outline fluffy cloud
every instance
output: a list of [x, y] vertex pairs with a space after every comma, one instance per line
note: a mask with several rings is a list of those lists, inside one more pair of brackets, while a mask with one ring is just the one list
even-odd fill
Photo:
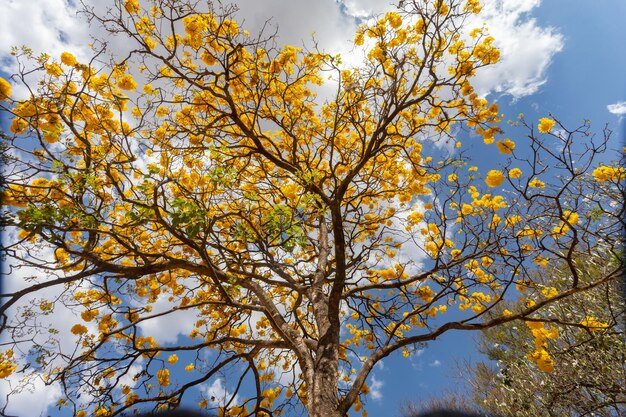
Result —
[[379, 401], [383, 398], [382, 388], [384, 384], [383, 380], [378, 380], [374, 375], [371, 379], [371, 382], [369, 387], [370, 391], [370, 395], [372, 399]]
[[70, 49], [78, 58], [87, 59], [91, 56], [87, 45], [89, 38], [89, 28], [85, 21], [77, 17], [78, 7], [74, 1], [66, 0], [33, 0], [27, 1], [9, 0], [3, 4], [3, 9], [0, 15], [0, 36], [4, 41], [0, 43], [1, 71], [11, 71], [16, 69], [13, 62], [8, 57], [11, 51], [11, 47], [24, 45], [32, 48], [35, 54], [45, 52], [54, 57], [60, 56], [61, 52]]
[[322, 0], [316, 1], [298, 0], [286, 2], [281, 0], [241, 0], [236, 2], [239, 8], [238, 16], [245, 21], [244, 26], [252, 32], [257, 31], [269, 21], [269, 28], [273, 26], [278, 28], [279, 44], [292, 44], [298, 46], [305, 44], [310, 46], [311, 34], [315, 38], [321, 48], [333, 53], [345, 50], [347, 41], [353, 38], [356, 24], [353, 18], [341, 12], [340, 5], [334, 0]]
[[339, 1], [345, 13], [358, 19], [366, 19], [386, 12], [394, 9], [398, 2], [393, 4], [389, 1], [371, 0], [346, 0], [342, 1]]
[[[61, 395], [61, 388], [58, 384], [46, 385], [43, 381], [43, 376], [38, 372], [33, 372], [26, 375], [15, 373], [6, 378], [0, 380], [0, 398], [5, 399], [7, 395], [11, 393], [11, 398], [7, 405], [6, 415], [19, 415], [38, 416], [43, 414], [49, 406], [57, 401]], [[47, 328], [53, 328], [58, 332], [55, 337], [59, 351], [65, 348], [65, 352], [71, 352], [71, 348], [75, 343], [75, 336], [70, 333], [70, 327], [75, 321], [75, 314], [57, 303], [54, 309], [54, 315], [41, 315], [37, 323], [37, 334], [30, 335], [35, 343], [40, 344], [46, 343], [49, 337]], [[8, 294], [18, 291], [26, 287], [33, 278], [41, 276], [41, 272], [33, 268], [15, 268], [14, 265], [4, 264], [2, 270], [2, 293]], [[32, 306], [37, 306], [43, 294], [33, 294], [25, 297], [7, 311], [10, 323], [12, 317], [18, 318], [21, 312]], [[18, 370], [26, 364], [19, 360], [20, 349], [28, 350], [28, 346], [18, 345], [14, 348], [18, 361]], [[62, 289], [56, 289], [45, 294], [47, 299], [54, 299], [60, 296]], [[8, 331], [0, 334], [0, 344], [10, 342]], [[52, 258], [52, 252], [45, 248], [39, 255], [48, 258]], [[9, 233], [5, 238], [5, 244], [14, 240], [14, 234]]]
[[468, 27], [481, 27], [484, 21], [490, 33], [495, 39], [494, 43], [501, 51], [501, 61], [496, 65], [484, 68], [479, 72], [473, 83], [479, 91], [484, 94], [491, 93], [505, 93], [517, 98], [533, 94], [547, 81], [546, 72], [555, 54], [563, 49], [564, 39], [553, 27], [541, 27], [535, 19], [529, 16], [530, 12], [540, 4], [540, 0], [501, 0], [492, 2], [485, 2], [483, 10], [479, 16], [468, 23]]
[[50, 405], [53, 404], [61, 398], [61, 389], [60, 384], [46, 385], [40, 377], [32, 378], [30, 382], [24, 386], [22, 381], [23, 375], [17, 374], [12, 374], [8, 378], [0, 380], [0, 398], [5, 399], [7, 394], [11, 393], [11, 398], [5, 411], [6, 415], [31, 416], [38, 416], [43, 415]]
[[168, 294], [162, 294], [153, 305], [152, 315], [158, 317], [142, 321], [138, 325], [143, 335], [151, 335], [160, 345], [168, 345], [176, 342], [179, 335], [188, 335], [194, 327], [194, 324], [197, 319], [195, 310], [174, 310], [179, 303], [168, 301]]
[[613, 104], [607, 105], [607, 110], [611, 113], [615, 115], [620, 116], [626, 115], [626, 101], [621, 101]]
[[[498, 65], [484, 69], [477, 75], [476, 86], [485, 94], [490, 92], [507, 93], [516, 98], [532, 94], [546, 81], [546, 71], [553, 57], [563, 46], [563, 37], [553, 28], [540, 26], [529, 14], [540, 4], [540, 0], [496, 0], [485, 3], [482, 13], [467, 24], [480, 27], [485, 22], [502, 53], [502, 60]], [[332, 53], [342, 53], [345, 57], [344, 62], [350, 62], [351, 45], [349, 41], [352, 37], [358, 21], [393, 9], [396, 2], [373, 0], [322, 0], [314, 2], [299, 0], [284, 2], [280, 0], [241, 0], [236, 2], [239, 10], [236, 15], [252, 33], [257, 32], [269, 22], [265, 32], [271, 34], [278, 27], [279, 44], [311, 45], [311, 36], [314, 32], [318, 47]], [[11, 46], [28, 45], [37, 53], [45, 51], [55, 58], [64, 50], [72, 52], [81, 60], [87, 60], [92, 53], [87, 45], [91, 35], [97, 38], [106, 38], [113, 50], [126, 49], [129, 43], [120, 36], [104, 36], [104, 30], [95, 24], [90, 28], [84, 18], [78, 12], [77, 2], [70, 0], [35, 0], [25, 1], [9, 0], [0, 17], [0, 36], [4, 40], [0, 46], [0, 70], [9, 73], [15, 72], [17, 68], [9, 55]], [[99, 10], [104, 8], [103, 2], [92, 2]]]
[[230, 404], [236, 405], [240, 404], [240, 399], [238, 395], [235, 396], [231, 403], [232, 393], [227, 390], [224, 384], [223, 380], [218, 378], [219, 379], [214, 380], [212, 384], [207, 386], [205, 391], [206, 395], [209, 400], [210, 404], [214, 406], [224, 406], [230, 402]]

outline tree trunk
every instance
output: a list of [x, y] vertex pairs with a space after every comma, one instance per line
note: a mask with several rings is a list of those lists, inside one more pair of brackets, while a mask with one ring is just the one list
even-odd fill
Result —
[[315, 364], [312, 376], [312, 381], [307, 381], [309, 388], [307, 395], [308, 404], [307, 409], [309, 417], [345, 417], [338, 409], [339, 405], [338, 388], [339, 375], [338, 368], [338, 332], [334, 327], [330, 326], [324, 336], [320, 338], [316, 356]]
[[338, 394], [338, 376], [336, 364], [329, 363], [326, 358], [322, 358], [318, 364], [319, 365], [315, 371], [313, 385], [309, 391], [308, 406], [308, 417], [345, 417], [338, 410], [339, 401]]

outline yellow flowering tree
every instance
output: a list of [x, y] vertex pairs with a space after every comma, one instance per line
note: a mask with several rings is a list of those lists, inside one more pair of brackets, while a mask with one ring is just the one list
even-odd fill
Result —
[[[224, 416], [276, 416], [300, 406], [312, 417], [343, 417], [352, 409], [366, 415], [367, 379], [377, 362], [396, 351], [410, 357], [413, 347], [451, 331], [484, 329], [516, 320], [532, 320], [535, 314], [558, 300], [589, 290], [620, 275], [622, 264], [585, 284], [573, 263], [567, 289], [527, 303], [522, 309], [495, 317], [489, 314], [504, 299], [539, 289], [532, 272], [554, 261], [566, 261], [601, 244], [615, 249], [621, 240], [620, 210], [605, 203], [610, 195], [623, 192], [619, 168], [606, 164], [597, 181], [584, 181], [610, 137], [589, 138], [588, 126], [557, 135], [556, 120], [541, 125], [539, 136], [530, 125], [527, 144], [501, 138], [496, 146], [508, 159], [483, 177], [460, 156], [439, 156], [431, 138], [455, 142], [457, 134], [469, 130], [491, 145], [501, 133], [498, 107], [475, 93], [470, 81], [477, 70], [498, 61], [499, 53], [485, 28], [463, 28], [467, 16], [481, 11], [478, 1], [414, 1], [359, 28], [353, 43], [365, 56], [362, 65], [347, 68], [338, 57], [291, 46], [277, 47], [272, 38], [242, 31], [229, 10], [199, 10], [193, 5], [114, 0], [108, 15], [91, 17], [135, 44], [128, 56], [102, 65], [102, 55], [85, 64], [66, 52], [59, 58], [16, 53], [26, 71], [42, 74], [40, 87], [24, 100], [12, 99], [10, 82], [2, 83], [2, 111], [10, 115], [9, 158], [2, 187], [3, 225], [14, 238], [3, 250], [13, 268], [36, 268], [37, 276], [15, 284], [3, 295], [0, 324], [12, 351], [3, 355], [3, 378], [16, 372], [62, 386], [66, 399], [61, 405], [76, 415], [113, 416], [150, 405], [156, 409], [173, 408], [194, 398], [195, 388], [228, 373], [236, 381], [217, 411]], [[192, 331], [174, 342], [160, 343], [150, 332], [162, 319], [192, 315]], [[72, 350], [63, 350], [52, 329], [38, 327], [38, 316], [53, 316], [62, 310], [72, 312]], [[324, 83], [335, 92], [325, 102], [317, 94]], [[199, 407], [215, 406], [213, 399], [200, 395]], [[19, 371], [14, 365], [19, 360], [37, 364]], [[559, 142], [564, 153], [554, 153], [550, 140]], [[580, 135], [589, 140], [580, 148], [573, 141]], [[43, 343], [32, 334], [51, 334]]]
[[[527, 326], [510, 324], [484, 331], [481, 340], [482, 350], [492, 359], [497, 361], [497, 367], [479, 364], [473, 369], [471, 382], [476, 403], [488, 412], [504, 416], [538, 417], [553, 413], [559, 415], [584, 415], [592, 413], [599, 415], [620, 415], [626, 412], [626, 363], [623, 358], [626, 347], [623, 323], [626, 315], [626, 301], [623, 297], [623, 283], [616, 281], [606, 283], [590, 291], [564, 299], [552, 305], [541, 314], [546, 320], [536, 317], [537, 321], [527, 322]], [[605, 273], [614, 266], [612, 256], [601, 251], [574, 262], [583, 274], [586, 282]], [[537, 282], [543, 282], [545, 292], [547, 287], [563, 290], [567, 289], [569, 274], [567, 266], [560, 264], [546, 269]], [[515, 304], [511, 309], [524, 307]]]

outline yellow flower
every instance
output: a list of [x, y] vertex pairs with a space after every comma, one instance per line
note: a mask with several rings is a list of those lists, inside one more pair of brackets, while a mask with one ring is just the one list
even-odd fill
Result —
[[596, 317], [591, 316], [587, 316], [581, 322], [582, 325], [588, 328], [592, 331], [599, 331], [608, 328], [609, 326], [608, 324], [600, 321], [595, 318]]
[[173, 72], [169, 67], [165, 66], [164, 66], [159, 69], [159, 75], [163, 77], [171, 77], [173, 76]]
[[538, 368], [544, 372], [552, 372], [554, 368], [554, 363], [548, 352], [544, 348], [533, 351], [535, 352], [528, 355], [529, 359], [530, 359], [537, 364]]
[[[464, 8], [464, 11], [468, 11], [473, 13], [476, 14], [480, 12], [482, 7], [479, 0], [468, 0]], [[476, 29], [475, 29], [473, 30], [478, 30]]]
[[552, 287], [547, 287], [541, 290], [541, 291], [544, 296], [548, 298], [551, 298], [556, 296], [557, 294], [558, 296], [558, 291], [556, 288]]
[[509, 171], [509, 177], [514, 179], [517, 178], [521, 177], [522, 173], [522, 171], [518, 168], [514, 168]]
[[401, 17], [398, 13], [394, 12], [388, 12], [385, 17], [389, 23], [392, 28], [397, 29], [402, 23], [402, 19]]
[[77, 335], [83, 334], [87, 332], [87, 328], [83, 325], [79, 324], [75, 324], [70, 330], [72, 334]]
[[70, 66], [74, 66], [78, 63], [76, 59], [71, 53], [67, 52], [63, 52], [61, 55], [61, 62], [66, 65]]
[[168, 369], [162, 369], [158, 371], [157, 371], [156, 375], [159, 385], [166, 387], [170, 384], [170, 373]]
[[553, 120], [549, 118], [541, 118], [539, 123], [538, 126], [538, 130], [542, 133], [549, 133], [555, 124], [556, 122]]
[[457, 181], [457, 175], [453, 173], [453, 174], [448, 175], [447, 179], [448, 179], [449, 182], [453, 182]]
[[574, 225], [578, 223], [579, 219], [579, 217], [578, 213], [571, 211], [568, 210], [564, 211], [563, 216], [567, 222], [571, 225]]
[[608, 180], [615, 181], [621, 181], [626, 178], [626, 169], [622, 167], [617, 168], [609, 166], [601, 166], [594, 170], [592, 174], [596, 181], [603, 182]]
[[178, 360], [178, 358], [176, 354], [173, 354], [168, 357], [167, 362], [171, 364], [175, 364]]
[[137, 84], [134, 80], [132, 76], [128, 74], [126, 74], [117, 82], [117, 86], [124, 90], [133, 90], [136, 88]]
[[194, 364], [193, 363], [189, 363], [185, 368], [186, 373], [187, 372], [190, 372], [194, 370], [195, 368]]
[[0, 380], [9, 376], [17, 369], [17, 365], [12, 361], [13, 353], [13, 349], [9, 349], [3, 352], [0, 352]]
[[100, 313], [98, 309], [91, 309], [89, 310], [84, 311], [81, 313], [81, 317], [84, 321], [89, 322]]
[[99, 406], [95, 411], [95, 417], [105, 417], [110, 415], [110, 413], [108, 409], [102, 406]]
[[467, 204], [463, 204], [462, 207], [461, 211], [463, 215], [468, 215], [472, 213], [473, 211], [473, 209], [471, 205]]
[[533, 188], [545, 188], [545, 183], [542, 181], [536, 178], [535, 178], [531, 181], [530, 181], [528, 185]]
[[138, 0], [126, 0], [126, 1], [124, 5], [126, 11], [130, 14], [135, 14], [139, 12], [140, 10], [140, 6]]
[[0, 77], [0, 100], [4, 100], [9, 98], [11, 94], [11, 86], [9, 82], [4, 79], [4, 78]]
[[508, 138], [503, 141], [497, 141], [497, 146], [500, 153], [504, 154], [508, 154], [512, 153], [515, 148], [515, 142], [514, 142]]
[[504, 176], [502, 172], [498, 170], [490, 170], [487, 175], [485, 179], [486, 184], [490, 187], [496, 187], [500, 185], [504, 180]]
[[359, 29], [356, 34], [354, 40], [354, 44], [358, 46], [362, 46], [364, 42], [364, 35], [362, 30], [360, 29]]
[[51, 64], [49, 64], [45, 65], [46, 72], [50, 75], [58, 77], [62, 75], [63, 71], [59, 65], [55, 63]]

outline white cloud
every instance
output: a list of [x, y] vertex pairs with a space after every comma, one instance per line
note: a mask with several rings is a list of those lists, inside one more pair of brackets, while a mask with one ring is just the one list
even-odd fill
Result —
[[30, 382], [24, 386], [23, 375], [19, 374], [12, 374], [8, 378], [0, 380], [0, 398], [5, 399], [7, 394], [12, 392], [7, 408], [5, 411], [6, 415], [30, 416], [34, 417], [43, 415], [50, 405], [61, 399], [61, 388], [59, 384], [46, 385], [39, 374], [30, 378]]
[[25, 45], [31, 48], [36, 52], [46, 52], [54, 56], [63, 52], [68, 45], [83, 48], [87, 51], [86, 45], [89, 33], [87, 25], [81, 20], [77, 18], [78, 7], [67, 0], [32, 0], [26, 1], [10, 0], [3, 3], [3, 12], [0, 16], [0, 25], [3, 41], [0, 45], [0, 50], [3, 55], [9, 52], [11, 47]]
[[626, 101], [621, 101], [616, 103], [608, 105], [607, 106], [607, 110], [611, 113], [615, 115], [620, 116], [626, 115]]
[[232, 393], [227, 390], [222, 379], [218, 378], [219, 379], [214, 380], [212, 384], [206, 387], [206, 395], [210, 403], [214, 406], [224, 406], [230, 402], [231, 405], [235, 405], [239, 404], [240, 399], [237, 394], [231, 402]]
[[432, 367], [438, 367], [442, 365], [442, 362], [436, 359], [433, 362], [429, 363], [429, 366]]
[[346, 49], [347, 40], [352, 39], [356, 26], [353, 18], [341, 13], [339, 4], [334, 0], [322, 0], [316, 1], [298, 0], [286, 2], [281, 0], [241, 0], [237, 2], [239, 9], [237, 16], [245, 20], [244, 26], [253, 33], [258, 30], [269, 20], [270, 24], [278, 27], [279, 44], [292, 44], [299, 46], [304, 43], [310, 46], [311, 35], [314, 34], [321, 48], [331, 52]]
[[169, 294], [162, 294], [153, 305], [153, 309], [151, 315], [166, 313], [164, 315], [141, 321], [138, 325], [141, 330], [143, 335], [150, 335], [161, 345], [171, 344], [177, 341], [179, 335], [188, 335], [194, 327], [195, 322], [197, 318], [196, 311], [192, 309], [186, 310], [173, 310], [179, 303], [173, 302], [168, 300]]
[[365, 19], [394, 9], [398, 2], [393, 3], [387, 0], [346, 0], [342, 2], [346, 13], [357, 18]]
[[127, 385], [133, 389], [138, 384], [138, 380], [134, 379], [134, 376], [139, 373], [144, 369], [142, 364], [146, 361], [142, 358], [138, 359], [138, 364], [132, 365], [128, 368], [126, 373], [120, 377], [119, 384], [118, 386], [122, 386]]
[[378, 380], [376, 377], [372, 376], [370, 385], [369, 386], [370, 394], [371, 398], [377, 401], [381, 401], [383, 397], [382, 388], [384, 384], [383, 380]]
[[[30, 372], [23, 373], [14, 373], [8, 377], [0, 380], [0, 398], [6, 399], [7, 394], [11, 394], [6, 411], [7, 415], [15, 414], [33, 416], [43, 415], [47, 408], [61, 397], [61, 389], [58, 383], [47, 385], [43, 382], [42, 374], [36, 371]], [[68, 350], [75, 342], [75, 337], [70, 333], [69, 328], [73, 323], [75, 315], [62, 305], [56, 305], [52, 315], [41, 315], [38, 319], [38, 333], [31, 336], [36, 344], [45, 344], [49, 336], [47, 329], [53, 327], [59, 332], [56, 336], [59, 351], [65, 348], [65, 352], [72, 352]], [[41, 276], [41, 272], [33, 268], [13, 268], [7, 263], [2, 266], [3, 293], [8, 294], [18, 291], [28, 286], [29, 279]], [[54, 299], [60, 295], [61, 289], [54, 289], [46, 294], [37, 294], [26, 296], [8, 310], [9, 324], [17, 325], [11, 320], [18, 317], [23, 309], [38, 305], [38, 300], [44, 296], [48, 299]], [[31, 345], [19, 344], [14, 350], [18, 369], [22, 369], [25, 363], [20, 357], [20, 353], [26, 353]], [[8, 343], [12, 340], [8, 330], [0, 335], [0, 343]], [[37, 254], [45, 258], [52, 258], [52, 252], [45, 247]], [[5, 243], [15, 241], [15, 233], [8, 233], [5, 237]], [[9, 271], [11, 275], [3, 275]]]
[[564, 43], [563, 36], [557, 32], [555, 28], [540, 26], [537, 21], [527, 14], [540, 5], [540, 0], [502, 0], [490, 2], [484, 2], [483, 10], [480, 15], [468, 22], [468, 27], [480, 27], [484, 21], [490, 33], [495, 39], [494, 44], [501, 50], [501, 59], [498, 64], [481, 69], [478, 73], [473, 83], [478, 90], [484, 94], [491, 92], [509, 94], [516, 98], [534, 94], [546, 81], [546, 72], [555, 54], [562, 50]]
[[[11, 48], [25, 46], [31, 48], [35, 56], [45, 52], [54, 58], [59, 58], [61, 53], [65, 51], [72, 52], [81, 62], [86, 62], [92, 57], [92, 52], [88, 46], [90, 30], [88, 24], [84, 20], [77, 17], [78, 8], [76, 2], [67, 0], [8, 0], [3, 3], [0, 19], [0, 70], [10, 75], [18, 71], [17, 63], [11, 56]], [[19, 98], [27, 96], [28, 90], [16, 84], [13, 89], [14, 97]]]

